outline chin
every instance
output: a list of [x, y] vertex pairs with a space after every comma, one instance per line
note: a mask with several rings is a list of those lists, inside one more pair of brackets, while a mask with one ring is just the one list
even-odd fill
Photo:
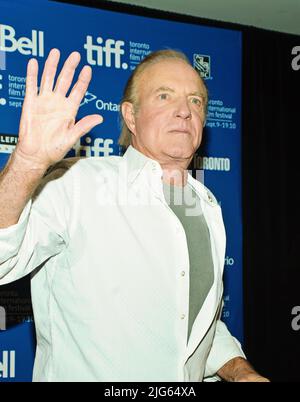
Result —
[[188, 159], [192, 157], [194, 153], [194, 150], [189, 147], [186, 147], [188, 148], [177, 146], [179, 147], [170, 147], [170, 148], [167, 153], [173, 158], [180, 159]]

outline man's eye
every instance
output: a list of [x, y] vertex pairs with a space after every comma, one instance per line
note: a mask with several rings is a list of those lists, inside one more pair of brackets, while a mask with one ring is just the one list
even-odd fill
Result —
[[202, 104], [202, 100], [199, 98], [195, 98], [194, 96], [192, 99], [191, 97], [191, 102], [199, 106], [203, 105]]
[[163, 93], [159, 95], [159, 99], [164, 100], [166, 100], [168, 98], [168, 94], [167, 93]]

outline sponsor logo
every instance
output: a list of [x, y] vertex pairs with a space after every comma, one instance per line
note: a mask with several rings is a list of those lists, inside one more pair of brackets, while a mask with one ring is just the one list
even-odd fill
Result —
[[6, 153], [11, 154], [15, 148], [16, 145], [18, 140], [18, 137], [13, 135], [0, 134], [0, 152], [2, 153]]
[[[15, 351], [3, 351], [2, 354], [2, 363], [0, 359], [0, 378], [15, 378]], [[0, 358], [1, 360], [1, 356], [0, 354]]]
[[125, 44], [125, 42], [121, 40], [116, 40], [109, 38], [105, 40], [101, 37], [96, 38], [96, 45], [91, 35], [87, 35], [86, 39], [86, 43], [84, 44], [84, 48], [86, 51], [87, 62], [91, 65], [104, 66], [109, 68], [112, 67], [119, 69], [121, 68], [125, 70], [128, 68], [128, 64], [126, 62], [122, 62], [122, 57], [125, 52], [123, 48]]
[[296, 56], [292, 59], [291, 65], [293, 70], [296, 71], [300, 70], [300, 46], [296, 46], [294, 47], [293, 48], [291, 54]]
[[96, 102], [96, 108], [99, 110], [110, 111], [115, 112], [119, 112], [120, 108], [120, 106], [121, 105], [110, 102], [106, 102], [100, 99], [99, 98]]
[[97, 99], [97, 96], [87, 91], [85, 94], [85, 96], [83, 100], [80, 105], [81, 106], [82, 106], [93, 101], [93, 100]]
[[119, 112], [120, 110], [120, 105], [116, 103], [114, 103], [110, 101], [106, 101], [101, 99], [97, 99], [97, 96], [87, 91], [83, 100], [80, 105], [81, 106], [82, 106], [91, 102], [95, 100], [95, 105], [97, 109], [102, 111]]
[[4, 307], [0, 306], [0, 329], [1, 331], [6, 330], [6, 312]]
[[80, 139], [73, 147], [76, 156], [95, 157], [104, 156], [108, 156], [113, 153], [113, 140], [111, 139], [96, 138], [92, 139], [92, 138], [88, 136]]
[[[0, 70], [5, 70], [6, 68], [6, 54], [3, 50], [2, 51], [0, 46], [0, 48]], [[2, 89], [2, 85], [0, 82], [0, 89]], [[2, 80], [2, 76], [0, 74], [0, 80]]]
[[192, 169], [200, 169], [212, 171], [225, 171], [227, 172], [231, 170], [230, 158], [216, 157], [208, 157], [204, 156], [194, 155], [191, 165]]
[[8, 25], [0, 24], [0, 50], [7, 52], [13, 52], [17, 51], [24, 55], [28, 55], [44, 57], [44, 31], [31, 30], [31, 37], [27, 37], [23, 36], [16, 39], [16, 32], [13, 27]]
[[200, 76], [204, 79], [210, 79], [211, 77], [211, 63], [210, 56], [207, 55], [195, 54], [193, 56], [193, 65], [195, 69], [199, 72]]

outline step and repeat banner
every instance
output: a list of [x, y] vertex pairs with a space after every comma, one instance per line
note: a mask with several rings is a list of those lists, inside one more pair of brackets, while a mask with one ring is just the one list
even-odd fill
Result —
[[[85, 157], [116, 155], [121, 153], [118, 144], [120, 129], [119, 104], [126, 81], [138, 63], [150, 52], [160, 49], [171, 48], [183, 51], [206, 82], [209, 92], [208, 118], [204, 134], [204, 143], [190, 165], [194, 175], [212, 190], [222, 207], [228, 240], [226, 252], [224, 281], [225, 285], [223, 318], [234, 335], [242, 342], [243, 338], [242, 294], [242, 230], [241, 185], [241, 33], [237, 31], [147, 17], [43, 0], [0, 0], [0, 169], [4, 167], [18, 140], [18, 128], [25, 88], [26, 64], [31, 57], [37, 58], [41, 73], [45, 59], [52, 47], [60, 48], [62, 54], [59, 69], [70, 52], [78, 50], [82, 57], [80, 67], [88, 63], [93, 69], [93, 78], [78, 113], [78, 119], [88, 114], [101, 113], [105, 122], [80, 139], [67, 156], [80, 156]], [[30, 280], [28, 277], [14, 283], [0, 287], [0, 381], [31, 381], [35, 347], [35, 334], [30, 295]]]

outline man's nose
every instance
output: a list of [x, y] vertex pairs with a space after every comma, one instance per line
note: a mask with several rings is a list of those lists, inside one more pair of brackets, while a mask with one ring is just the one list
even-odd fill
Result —
[[179, 99], [176, 105], [176, 109], [175, 111], [176, 117], [179, 117], [183, 119], [190, 119], [192, 116], [189, 102], [185, 99], [181, 99], [180, 101]]

